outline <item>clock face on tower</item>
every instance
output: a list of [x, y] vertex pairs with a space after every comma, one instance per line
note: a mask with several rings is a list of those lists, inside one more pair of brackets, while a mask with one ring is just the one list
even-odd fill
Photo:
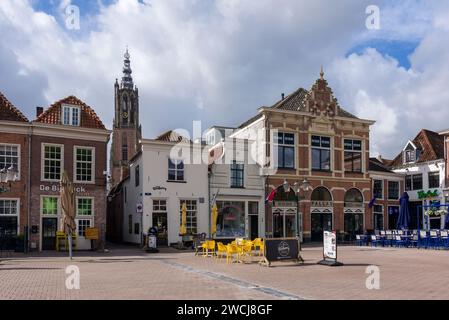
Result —
[[128, 113], [126, 112], [125, 111], [122, 115], [123, 118], [126, 119], [128, 118]]

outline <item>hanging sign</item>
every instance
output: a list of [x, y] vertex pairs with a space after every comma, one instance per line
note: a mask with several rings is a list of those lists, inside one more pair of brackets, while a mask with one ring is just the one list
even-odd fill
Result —
[[99, 240], [99, 229], [97, 228], [87, 228], [85, 231], [85, 238], [89, 240]]
[[324, 231], [323, 236], [323, 260], [317, 263], [319, 264], [333, 266], [339, 266], [343, 265], [343, 264], [337, 261], [337, 240], [336, 231]]
[[138, 203], [136, 206], [136, 213], [143, 213], [143, 205], [142, 203]]

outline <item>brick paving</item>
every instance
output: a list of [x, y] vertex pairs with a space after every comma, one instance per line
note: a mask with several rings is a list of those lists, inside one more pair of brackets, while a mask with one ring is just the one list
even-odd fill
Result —
[[[305, 265], [296, 265], [289, 263], [279, 263], [270, 268], [259, 266], [257, 256], [245, 264], [227, 264], [222, 260], [195, 256], [191, 251], [180, 251], [173, 249], [165, 249], [157, 254], [147, 254], [136, 248], [114, 248], [108, 253], [82, 252], [71, 263], [67, 257], [60, 254], [50, 254], [29, 256], [15, 255], [0, 262], [0, 299], [68, 299], [201, 299], [258, 300], [281, 299], [379, 299], [387, 300], [396, 299], [449, 299], [449, 251], [385, 248], [362, 248], [341, 246], [339, 250], [339, 260], [346, 265], [339, 267], [328, 267], [315, 264], [321, 259], [321, 248], [317, 247], [304, 248], [302, 254], [305, 261]], [[65, 286], [66, 275], [65, 268], [69, 265], [79, 266], [81, 277], [81, 290], [67, 290]], [[365, 285], [368, 275], [364, 272], [369, 265], [377, 265], [380, 270], [380, 290], [368, 290]]]

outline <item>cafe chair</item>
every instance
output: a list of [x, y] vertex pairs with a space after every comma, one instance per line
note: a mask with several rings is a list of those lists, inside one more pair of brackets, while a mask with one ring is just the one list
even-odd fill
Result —
[[218, 242], [217, 245], [216, 257], [217, 259], [222, 257], [226, 257], [227, 252], [227, 248], [226, 247], [222, 242]]

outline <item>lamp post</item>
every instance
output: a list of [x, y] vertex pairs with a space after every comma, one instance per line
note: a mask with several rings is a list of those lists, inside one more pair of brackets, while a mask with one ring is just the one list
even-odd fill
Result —
[[299, 218], [300, 202], [301, 198], [300, 197], [300, 191], [303, 190], [305, 194], [303, 198], [307, 198], [307, 193], [311, 190], [311, 186], [306, 177], [301, 183], [296, 182], [294, 185], [294, 190], [297, 197], [297, 237], [299, 242], [301, 238], [300, 229]]
[[0, 193], [5, 193], [10, 191], [11, 189], [11, 183], [17, 181], [17, 171], [13, 165], [11, 165], [8, 169], [4, 168], [0, 170]]

